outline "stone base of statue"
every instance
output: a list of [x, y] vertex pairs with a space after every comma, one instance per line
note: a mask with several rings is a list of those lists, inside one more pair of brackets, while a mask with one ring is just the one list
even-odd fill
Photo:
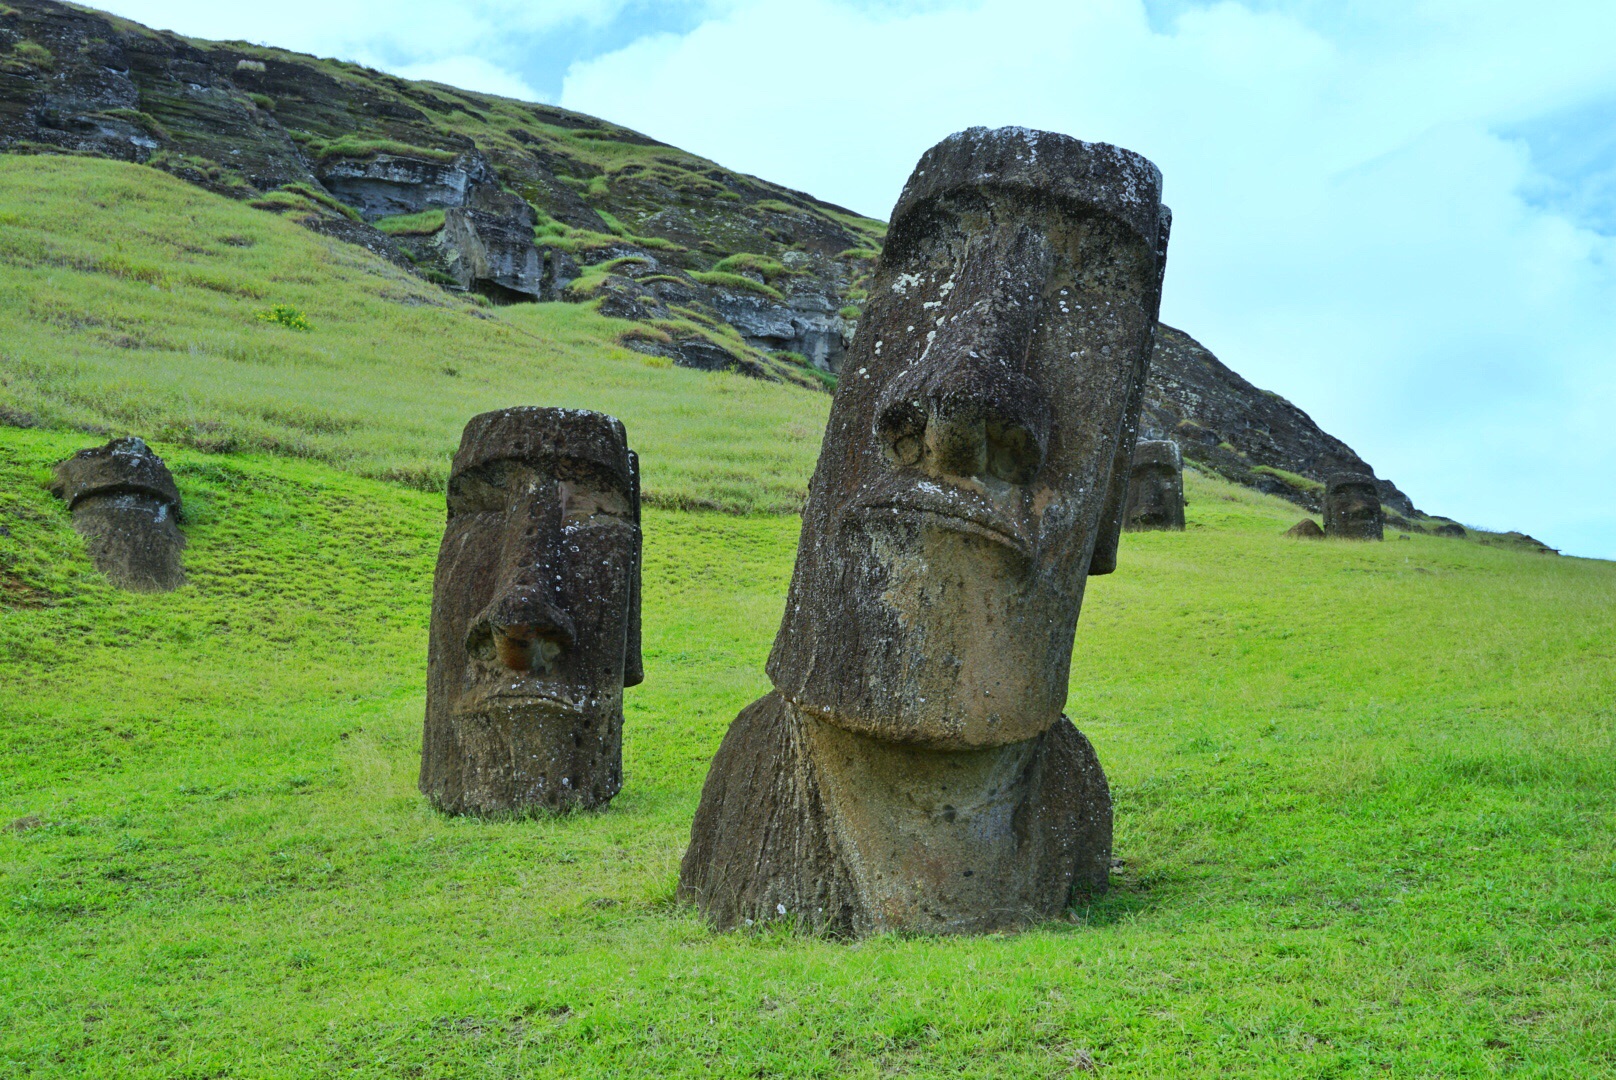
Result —
[[1112, 845], [1112, 809], [1107, 781], [1089, 741], [1065, 718], [1031, 740], [976, 750], [934, 750], [859, 736], [800, 713], [776, 692], [745, 708], [732, 724], [708, 775], [681, 870], [680, 894], [722, 929], [784, 919], [812, 932], [851, 937], [887, 932], [942, 934], [990, 932], [1057, 918], [1077, 896], [1098, 894], [1107, 888]]

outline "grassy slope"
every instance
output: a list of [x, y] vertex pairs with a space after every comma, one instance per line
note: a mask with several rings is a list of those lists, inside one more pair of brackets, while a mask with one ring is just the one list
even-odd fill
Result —
[[[1091, 1057], [1109, 1076], [1616, 1076], [1616, 566], [1427, 538], [1370, 545], [1286, 541], [1294, 507], [1192, 475], [1189, 532], [1127, 536], [1118, 574], [1093, 581], [1079, 636], [1069, 712], [1094, 740], [1116, 789], [1120, 876], [1104, 902], [1033, 933], [968, 940], [882, 939], [847, 946], [775, 934], [714, 936], [670, 901], [701, 777], [730, 717], [766, 686], [761, 671], [792, 560], [794, 518], [657, 511], [647, 515], [647, 683], [628, 693], [625, 791], [604, 814], [496, 825], [436, 817], [415, 793], [429, 579], [442, 516], [438, 497], [309, 462], [163, 446], [188, 500], [191, 586], [165, 598], [118, 595], [97, 581], [61, 507], [42, 490], [48, 468], [87, 437], [0, 429], [0, 698], [0, 820], [35, 826], [0, 831], [0, 1074], [175, 1076], [880, 1076], [1065, 1076]], [[342, 310], [306, 298], [316, 322], [333, 324]]]
[[[49, 424], [93, 424], [214, 449], [264, 449], [338, 464], [361, 475], [400, 479], [426, 489], [439, 489], [464, 420], [474, 412], [517, 403], [592, 407], [619, 415], [645, 462], [647, 494], [655, 505], [780, 510], [797, 506], [810, 472], [830, 399], [819, 392], [685, 370], [612, 344], [623, 323], [566, 303], [487, 310], [451, 297], [364, 252], [141, 166], [61, 157], [0, 157], [0, 407], [34, 415]], [[277, 303], [305, 312], [315, 329], [303, 334], [254, 318]]]

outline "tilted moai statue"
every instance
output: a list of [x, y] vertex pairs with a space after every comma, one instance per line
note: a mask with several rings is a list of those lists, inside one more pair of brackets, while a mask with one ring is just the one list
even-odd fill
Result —
[[638, 464], [618, 419], [590, 411], [527, 407], [480, 414], [469, 421], [452, 464], [448, 490], [448, 520], [436, 568], [429, 643], [427, 704], [419, 788], [439, 809], [452, 814], [500, 815], [600, 807], [621, 789], [622, 689], [643, 681], [640, 645], [640, 532]]
[[988, 931], [1057, 916], [1077, 893], [1107, 887], [1112, 829], [1109, 787], [1091, 745], [1062, 714], [1084, 579], [1114, 560], [1140, 401], [1157, 314], [1168, 227], [1156, 167], [1124, 149], [1026, 129], [969, 129], [927, 151], [900, 197], [866, 310], [842, 374], [806, 506], [796, 568], [767, 670], [775, 689], [739, 713], [710, 768], [681, 870], [680, 894], [722, 928], [782, 917], [827, 934]]
[[103, 446], [82, 450], [56, 466], [51, 491], [65, 500], [72, 514], [75, 530], [86, 539], [91, 560], [115, 586], [135, 592], [167, 592], [186, 583], [181, 556], [187, 540], [178, 527], [182, 499], [166, 464], [138, 437], [115, 438]]
[[1138, 442], [1133, 453], [1124, 528], [1132, 531], [1168, 530], [1181, 531], [1186, 527], [1181, 454], [1177, 444], [1169, 440], [1148, 440]]
[[1381, 541], [1384, 535], [1384, 517], [1376, 480], [1370, 473], [1334, 473], [1328, 477], [1323, 508], [1323, 530], [1326, 537]]

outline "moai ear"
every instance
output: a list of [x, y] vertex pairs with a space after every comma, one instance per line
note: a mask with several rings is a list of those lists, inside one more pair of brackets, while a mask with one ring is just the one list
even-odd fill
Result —
[[1171, 210], [1163, 205], [1159, 211], [1156, 250], [1157, 275], [1149, 335], [1141, 362], [1137, 365], [1126, 404], [1118, 442], [1113, 457], [1106, 499], [1097, 528], [1095, 544], [1088, 569], [1089, 576], [1114, 573], [1126, 505], [1133, 453], [1138, 438], [1139, 420], [1155, 342], [1157, 320], [1172, 218]]
[[1144, 381], [1148, 367], [1137, 375], [1129, 395], [1128, 406], [1111, 464], [1106, 498], [1097, 527], [1094, 547], [1087, 573], [1091, 576], [1109, 574], [1115, 571], [1130, 477], [1132, 455], [1138, 434], [1138, 421]]
[[630, 583], [630, 597], [625, 646], [624, 686], [636, 686], [645, 680], [642, 650], [641, 607], [641, 578], [643, 537], [641, 529], [639, 459], [635, 452], [629, 450], [630, 496], [635, 533]]

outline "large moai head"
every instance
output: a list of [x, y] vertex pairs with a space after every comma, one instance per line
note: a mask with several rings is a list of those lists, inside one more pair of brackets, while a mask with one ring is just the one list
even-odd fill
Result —
[[187, 540], [178, 528], [181, 506], [180, 493], [166, 465], [139, 437], [115, 438], [103, 446], [82, 450], [56, 466], [51, 490], [65, 501], [72, 513], [75, 530], [85, 537], [92, 562], [119, 588], [140, 592], [168, 592], [186, 583], [181, 556]]
[[622, 689], [643, 679], [640, 651], [640, 550], [638, 461], [627, 447], [623, 425], [612, 417], [590, 411], [527, 407], [480, 414], [469, 421], [453, 461], [448, 488], [448, 521], [437, 562], [430, 631], [427, 704], [420, 787], [436, 806], [449, 813], [493, 815], [604, 806], [621, 788]]
[[1132, 458], [1124, 527], [1130, 531], [1181, 530], [1185, 529], [1185, 510], [1181, 453], [1177, 444], [1170, 440], [1145, 440], [1137, 443]]
[[803, 712], [853, 732], [944, 749], [1000, 745], [1035, 737], [1059, 718], [1086, 575], [1110, 569], [1159, 300], [1168, 226], [1156, 166], [1130, 151], [1041, 131], [975, 128], [950, 137], [925, 153], [900, 197], [854, 345], [845, 362], [807, 504], [796, 570], [768, 669], [777, 691]]
[[1370, 473], [1333, 473], [1327, 480], [1323, 512], [1324, 532], [1327, 537], [1383, 541], [1384, 517], [1376, 479]]

